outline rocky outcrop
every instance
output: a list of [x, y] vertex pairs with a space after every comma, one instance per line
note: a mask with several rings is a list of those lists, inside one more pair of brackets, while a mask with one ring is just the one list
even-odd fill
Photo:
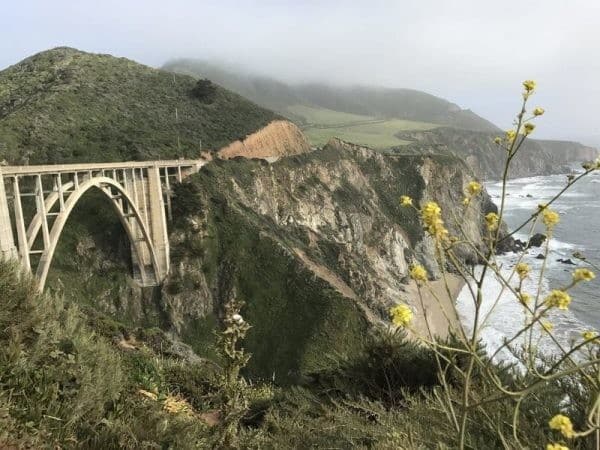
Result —
[[[448, 128], [438, 128], [433, 130], [421, 131], [410, 131], [402, 132], [397, 135], [400, 139], [413, 141], [413, 143], [397, 150], [402, 152], [443, 153], [453, 154], [464, 159], [474, 172], [483, 179], [497, 179], [501, 178], [506, 155], [503, 150], [492, 142], [496, 134]], [[594, 160], [599, 154], [599, 150], [576, 142], [565, 141], [537, 140], [527, 140], [513, 161], [509, 175], [512, 178], [568, 172], [570, 164]]]
[[[428, 154], [451, 154], [462, 158], [480, 178], [493, 180], [501, 178], [504, 167], [506, 153], [492, 141], [498, 133], [481, 132], [448, 128], [437, 128], [432, 130], [422, 131], [409, 131], [397, 133], [397, 138], [414, 142], [397, 150], [404, 152], [418, 152]], [[557, 161], [550, 152], [534, 140], [527, 140], [513, 161], [509, 176], [513, 178], [566, 172], [565, 163]]]
[[218, 156], [223, 159], [228, 159], [240, 156], [248, 158], [259, 158], [273, 160], [283, 156], [287, 156], [309, 152], [310, 146], [306, 138], [298, 127], [290, 121], [278, 120], [272, 122], [263, 128], [241, 140], [234, 141], [217, 152]]
[[537, 140], [536, 142], [545, 150], [552, 155], [555, 161], [559, 164], [568, 164], [576, 162], [583, 162], [595, 160], [600, 155], [600, 151], [596, 148], [590, 147], [577, 142], [569, 141]]

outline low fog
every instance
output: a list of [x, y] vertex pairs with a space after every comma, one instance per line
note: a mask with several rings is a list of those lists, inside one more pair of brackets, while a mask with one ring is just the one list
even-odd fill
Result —
[[600, 105], [600, 2], [587, 0], [557, 0], [484, 2], [480, 0], [360, 1], [295, 0], [277, 1], [109, 0], [100, 2], [67, 0], [5, 2], [0, 17], [0, 67], [4, 68], [32, 54], [52, 47], [65, 45], [88, 51], [114, 54], [159, 67], [170, 59], [184, 57], [223, 61], [263, 75], [289, 82], [323, 81], [332, 84], [358, 84], [419, 89], [447, 99], [472, 110], [502, 127], [509, 127], [520, 100], [521, 80], [529, 78], [537, 80], [539, 89], [533, 101], [548, 110], [536, 131], [537, 137], [578, 139], [588, 143], [600, 144], [600, 130], [597, 109]]

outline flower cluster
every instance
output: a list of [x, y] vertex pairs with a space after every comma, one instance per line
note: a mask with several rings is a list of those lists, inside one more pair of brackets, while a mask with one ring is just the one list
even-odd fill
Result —
[[596, 161], [591, 162], [587, 162], [581, 165], [586, 170], [600, 170], [600, 157], [595, 160]]
[[517, 264], [515, 269], [518, 275], [521, 280], [527, 278], [530, 272], [530, 268], [528, 264], [521, 262]]
[[560, 444], [556, 443], [552, 444], [553, 443], [550, 443], [546, 445], [546, 450], [569, 450], [569, 448]]
[[590, 270], [586, 268], [579, 268], [574, 271], [573, 276], [573, 281], [575, 282], [586, 281], [590, 281], [594, 279], [595, 277], [595, 273]]
[[429, 202], [425, 204], [422, 210], [422, 219], [427, 231], [431, 235], [437, 239], [441, 240], [447, 238], [448, 232], [441, 217], [441, 209], [436, 202]]
[[554, 326], [551, 322], [547, 321], [542, 321], [541, 324], [542, 328], [547, 332], [551, 332], [554, 328]]
[[410, 271], [410, 277], [414, 280], [418, 282], [426, 282], [428, 278], [428, 275], [426, 270], [423, 266], [419, 265], [414, 265]]
[[413, 312], [407, 305], [403, 304], [399, 304], [390, 309], [390, 316], [393, 324], [399, 327], [405, 327], [411, 323], [413, 316]]
[[524, 306], [529, 304], [531, 302], [532, 298], [532, 297], [530, 294], [521, 292], [519, 295], [519, 299], [520, 301]]
[[524, 129], [524, 133], [526, 136], [532, 133], [535, 128], [535, 125], [532, 123], [529, 122], [525, 123], [523, 127]]
[[412, 206], [413, 204], [412, 198], [408, 196], [404, 195], [400, 197], [400, 205], [404, 207]]
[[542, 214], [542, 220], [548, 229], [552, 229], [555, 225], [559, 223], [560, 219], [560, 217], [558, 213], [552, 210], [547, 207], [543, 207]]
[[534, 91], [536, 86], [536, 82], [533, 80], [526, 80], [522, 83], [525, 89], [523, 93], [523, 97], [526, 101], [528, 99], [530, 95], [532, 95]]
[[515, 139], [517, 135], [517, 133], [516, 131], [511, 129], [511, 130], [506, 131], [506, 140], [510, 143], [512, 143]]
[[561, 414], [557, 414], [549, 421], [549, 425], [551, 429], [559, 431], [567, 438], [572, 438], [575, 434], [571, 420], [566, 416]]
[[570, 303], [571, 303], [571, 299], [570, 295], [566, 292], [561, 290], [552, 290], [546, 298], [545, 297], [544, 304], [548, 307], [556, 307], [562, 310], [567, 310]]
[[526, 80], [523, 82], [523, 86], [524, 86], [526, 92], [530, 93], [534, 91], [536, 86], [536, 82], [533, 80]]
[[582, 333], [582, 335], [583, 339], [587, 341], [596, 340], [598, 336], [598, 333], [595, 331], [591, 330], [587, 330]]
[[471, 196], [473, 196], [479, 194], [482, 190], [482, 185], [476, 181], [472, 181], [468, 183], [467, 188], [467, 194]]
[[499, 220], [499, 216], [495, 213], [493, 212], [489, 212], [485, 217], [486, 225], [488, 230], [490, 231], [494, 231], [498, 229]]

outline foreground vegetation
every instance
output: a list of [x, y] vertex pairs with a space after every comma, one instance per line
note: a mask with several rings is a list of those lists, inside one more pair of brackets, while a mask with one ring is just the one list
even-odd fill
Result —
[[[447, 416], [438, 406], [438, 398], [442, 393], [433, 352], [404, 339], [403, 333], [374, 332], [353, 355], [328, 355], [336, 364], [326, 370], [316, 372], [302, 384], [285, 388], [231, 377], [231, 367], [223, 353], [213, 361], [181, 359], [161, 353], [163, 335], [157, 330], [130, 329], [98, 314], [86, 314], [75, 304], [66, 304], [61, 298], [37, 294], [33, 283], [21, 274], [13, 264], [0, 263], [0, 289], [3, 305], [0, 316], [0, 446], [40, 448], [266, 448], [455, 448], [458, 444]], [[523, 444], [533, 448], [550, 437], [551, 432], [545, 425], [545, 418], [559, 407], [565, 396], [571, 398], [572, 418], [577, 427], [584, 419], [580, 414], [590, 398], [585, 389], [568, 379], [549, 382], [521, 406], [520, 437]], [[501, 429], [508, 435], [513, 402], [509, 399], [490, 405], [483, 405], [475, 410], [467, 423], [466, 436], [469, 448], [498, 448], [504, 445], [496, 432]], [[464, 387], [457, 372], [468, 362], [456, 356], [446, 378], [451, 398], [458, 403]], [[231, 407], [226, 392], [231, 392], [231, 383], [239, 390], [233, 436], [224, 441], [223, 436], [233, 423], [221, 419]], [[483, 396], [494, 389], [483, 377], [476, 377], [470, 392]], [[493, 372], [510, 387], [515, 382], [506, 369], [492, 365]], [[587, 448], [584, 440], [578, 440], [578, 448]], [[242, 319], [233, 315], [229, 325]]]

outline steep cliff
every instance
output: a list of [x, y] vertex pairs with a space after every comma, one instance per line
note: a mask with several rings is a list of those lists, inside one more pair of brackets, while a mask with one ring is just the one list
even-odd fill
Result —
[[596, 158], [600, 155], [600, 151], [596, 148], [584, 145], [578, 142], [568, 141], [538, 140], [536, 142], [553, 157], [557, 163], [566, 164], [577, 162], [594, 160]]
[[[280, 381], [294, 379], [324, 363], [322, 354], [351, 351], [370, 329], [370, 324], [386, 321], [389, 307], [402, 299], [418, 311], [421, 307], [407, 278], [409, 264], [417, 261], [426, 265], [434, 275], [438, 271], [431, 243], [420, 227], [416, 211], [399, 206], [399, 195], [408, 194], [420, 202], [432, 199], [438, 201], [448, 215], [448, 226], [453, 229], [452, 211], [459, 211], [464, 185], [473, 178], [462, 161], [448, 156], [393, 156], [334, 140], [322, 150], [281, 159], [273, 164], [248, 160], [214, 161], [188, 182], [178, 187], [174, 201], [177, 221], [172, 237], [173, 270], [163, 289], [161, 301], [174, 331], [201, 352], [208, 348], [197, 336], [207, 336], [206, 329], [217, 320], [222, 302], [233, 294], [247, 303], [244, 314], [253, 326], [246, 345], [253, 354], [250, 364], [252, 373], [265, 377], [273, 376]], [[474, 242], [482, 243], [481, 212], [493, 207], [484, 195], [466, 215], [456, 214]], [[446, 331], [443, 323], [436, 332], [443, 335]], [[464, 258], [474, 258], [465, 251]]]
[[[489, 179], [500, 179], [504, 167], [505, 153], [492, 141], [497, 133], [470, 131], [451, 128], [438, 128], [424, 131], [407, 131], [398, 133], [396, 137], [413, 142], [409, 145], [395, 149], [403, 153], [445, 153], [452, 154], [464, 159], [476, 174], [482, 178]], [[568, 167], [571, 163], [593, 160], [599, 153], [597, 149], [586, 146], [576, 142], [531, 139], [526, 141], [513, 163], [509, 177], [521, 177], [561, 173], [569, 170]]]
[[[505, 158], [505, 152], [492, 141], [497, 133], [478, 132], [448, 128], [438, 128], [433, 130], [423, 131], [413, 131], [401, 132], [397, 136], [402, 139], [414, 141], [406, 147], [400, 147], [396, 150], [401, 152], [442, 153], [453, 154], [463, 159], [479, 177], [486, 179], [501, 179]], [[564, 164], [556, 161], [550, 153], [534, 140], [527, 140], [512, 164], [510, 177], [521, 177], [564, 172]]]
[[234, 157], [241, 156], [248, 158], [275, 158], [308, 152], [310, 151], [310, 145], [301, 131], [296, 125], [288, 121], [278, 120], [270, 123], [266, 126], [248, 136], [242, 140], [237, 140], [229, 144], [217, 152], [218, 156], [224, 159], [229, 159]]

